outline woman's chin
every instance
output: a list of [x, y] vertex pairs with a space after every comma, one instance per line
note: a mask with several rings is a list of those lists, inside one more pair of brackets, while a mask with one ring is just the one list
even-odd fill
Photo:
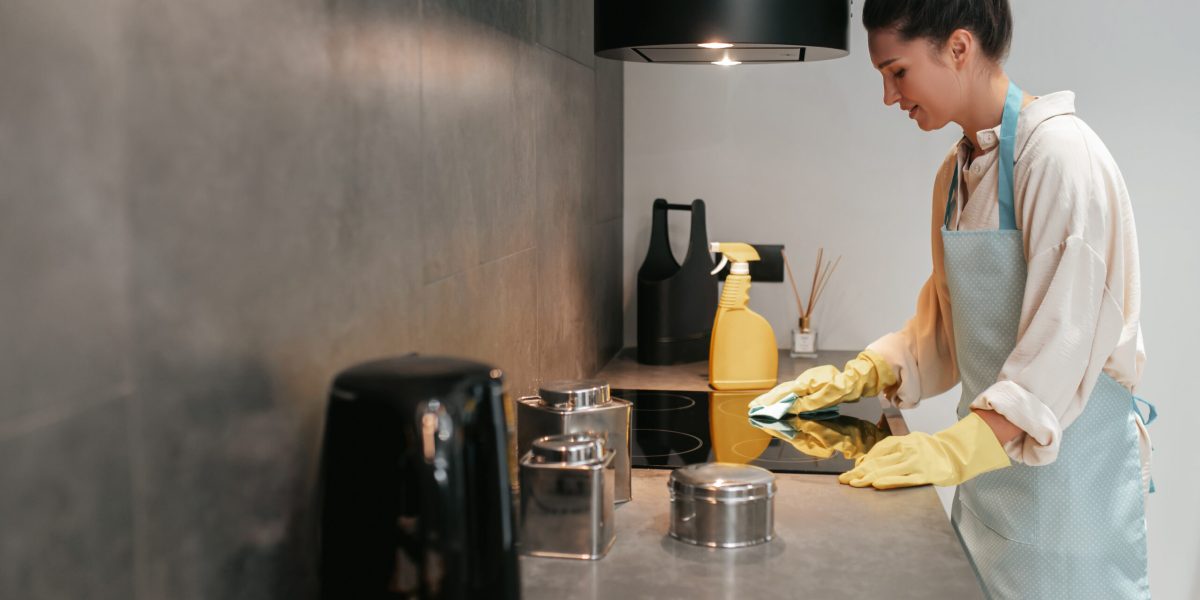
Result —
[[917, 126], [922, 130], [927, 132], [940, 130], [947, 125], [948, 121], [936, 121], [928, 118], [928, 115], [923, 114], [920, 118], [916, 119]]

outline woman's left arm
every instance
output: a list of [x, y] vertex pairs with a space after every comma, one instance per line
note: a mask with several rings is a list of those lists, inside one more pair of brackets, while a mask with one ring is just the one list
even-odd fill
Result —
[[1022, 160], [1028, 166], [1022, 189], [1021, 229], [1026, 232], [1027, 276], [1015, 347], [1008, 356], [995, 383], [978, 395], [970, 405], [991, 428], [1013, 459], [1032, 465], [1049, 464], [1057, 457], [1063, 429], [1080, 414], [1108, 356], [1119, 340], [1123, 320], [1121, 305], [1107, 284], [1114, 279], [1107, 257], [1113, 240], [1120, 240], [1113, 193], [1102, 163], [1090, 154], [1087, 137], [1073, 118], [1041, 133], [1039, 140], [1032, 140]]
[[971, 411], [980, 416], [989, 427], [1000, 443], [1004, 446], [1016, 438], [1024, 432], [1002, 415], [993, 410], [989, 410], [974, 408]]

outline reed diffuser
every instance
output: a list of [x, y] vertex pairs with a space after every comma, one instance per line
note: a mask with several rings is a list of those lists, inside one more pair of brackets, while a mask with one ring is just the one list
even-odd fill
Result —
[[797, 304], [800, 316], [797, 329], [793, 329], [793, 340], [790, 356], [794, 357], [817, 358], [817, 332], [812, 326], [811, 318], [817, 302], [825, 289], [830, 278], [840, 262], [841, 255], [834, 261], [824, 261], [823, 248], [819, 248], [808, 300], [808, 304], [806, 309], [796, 285], [796, 281], [785, 252], [782, 253]]

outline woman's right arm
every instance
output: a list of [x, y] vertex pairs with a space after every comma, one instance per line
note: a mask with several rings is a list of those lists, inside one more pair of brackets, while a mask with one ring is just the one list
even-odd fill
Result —
[[943, 393], [959, 382], [948, 289], [943, 266], [942, 227], [946, 201], [956, 159], [956, 148], [952, 148], [938, 172], [933, 186], [931, 220], [931, 245], [933, 272], [922, 287], [917, 299], [916, 312], [900, 330], [886, 335], [868, 345], [867, 349], [875, 351], [889, 363], [897, 377], [898, 383], [884, 391], [884, 397], [899, 408], [915, 407], [923, 399]]

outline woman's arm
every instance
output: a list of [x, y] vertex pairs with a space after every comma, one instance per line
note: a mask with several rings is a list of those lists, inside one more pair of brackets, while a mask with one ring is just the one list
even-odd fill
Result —
[[[1021, 193], [1020, 224], [1026, 239], [1027, 274], [1015, 345], [998, 374], [996, 382], [976, 396], [970, 408], [993, 412], [1021, 430], [1005, 447], [1012, 458], [1030, 466], [1053, 463], [1058, 454], [1064, 429], [1082, 413], [1098, 377], [1122, 333], [1122, 303], [1125, 295], [1121, 245], [1126, 238], [1119, 205], [1127, 200], [1115, 165], [1101, 144], [1079, 119], [1068, 117], [1045, 121], [1031, 139], [1023, 157], [1024, 177], [1018, 176], [1017, 187]], [[986, 421], [1002, 443], [1011, 431], [995, 418]]]
[[1001, 445], [1005, 445], [1024, 432], [1002, 415], [993, 410], [989, 410], [973, 408], [972, 411], [980, 417], [989, 426]]
[[867, 346], [885, 359], [897, 377], [898, 383], [885, 390], [882, 396], [901, 409], [915, 407], [922, 399], [938, 395], [954, 387], [958, 382], [957, 358], [954, 352], [949, 303], [943, 266], [941, 230], [946, 200], [957, 158], [956, 145], [948, 153], [934, 178], [930, 218], [931, 252], [933, 271], [918, 294], [915, 313], [900, 330], [884, 335]]

